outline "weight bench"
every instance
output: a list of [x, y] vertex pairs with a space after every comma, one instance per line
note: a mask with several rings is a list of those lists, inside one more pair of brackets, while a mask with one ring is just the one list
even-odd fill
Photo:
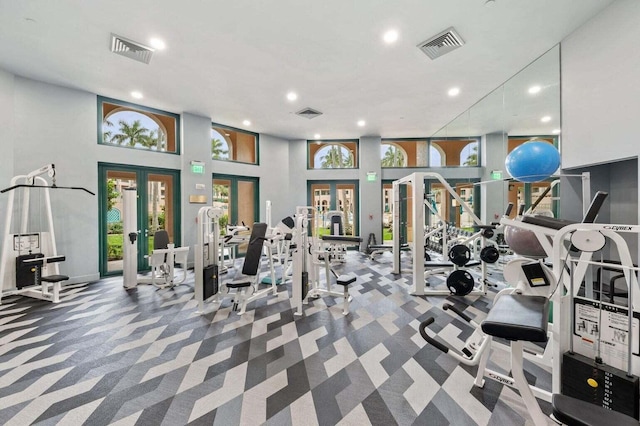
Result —
[[[515, 385], [518, 390], [533, 421], [536, 426], [549, 424], [549, 418], [542, 412], [524, 375], [523, 364], [523, 341], [546, 342], [548, 321], [549, 305], [548, 298], [541, 296], [530, 296], [518, 294], [507, 294], [500, 296], [481, 325], [482, 331], [491, 336], [505, 339], [511, 341], [511, 367]], [[638, 421], [621, 413], [615, 412], [602, 407], [567, 396], [556, 394], [552, 396], [553, 414], [556, 419], [568, 425], [585, 426], [596, 426], [609, 424], [617, 426], [638, 425]]]
[[[34, 286], [41, 286], [42, 296], [49, 298], [54, 303], [59, 303], [59, 293], [61, 289], [61, 283], [68, 280], [70, 276], [58, 274], [42, 276], [42, 269], [46, 264], [63, 262], [67, 259], [64, 255], [60, 255], [45, 257], [40, 256], [27, 259], [21, 259], [20, 262], [26, 266], [32, 266], [34, 269]], [[49, 293], [48, 288], [49, 283], [53, 284], [52, 293]]]

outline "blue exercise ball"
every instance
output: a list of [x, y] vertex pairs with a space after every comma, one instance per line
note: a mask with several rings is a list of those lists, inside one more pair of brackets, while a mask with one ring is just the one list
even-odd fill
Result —
[[556, 147], [549, 142], [541, 141], [529, 141], [515, 148], [507, 157], [505, 161], [505, 166], [508, 173], [515, 179], [522, 182], [538, 182], [546, 179], [556, 171], [560, 165], [560, 154]]

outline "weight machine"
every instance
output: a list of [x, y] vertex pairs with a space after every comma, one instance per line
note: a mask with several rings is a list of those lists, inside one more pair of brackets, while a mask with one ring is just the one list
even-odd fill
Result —
[[[481, 272], [481, 279], [479, 285], [475, 286], [473, 279], [468, 272], [457, 269], [457, 264], [444, 262], [425, 262], [425, 249], [419, 245], [424, 244], [425, 203], [423, 203], [425, 191], [424, 179], [434, 179], [440, 182], [446, 190], [470, 216], [480, 231], [461, 243], [466, 243], [480, 239], [482, 250], [485, 246], [484, 231], [492, 227], [484, 224], [475, 214], [472, 209], [457, 193], [440, 174], [431, 172], [416, 172], [393, 182], [393, 201], [394, 205], [393, 236], [393, 274], [401, 274], [400, 216], [401, 208], [400, 185], [410, 185], [413, 202], [411, 215], [413, 224], [412, 235], [412, 243], [413, 263], [412, 268], [413, 284], [410, 291], [411, 295], [449, 295], [457, 288], [464, 289], [465, 294], [476, 295], [486, 295], [486, 279], [487, 273], [486, 262], [480, 262]], [[448, 280], [448, 288], [443, 290], [427, 288], [425, 277], [434, 273], [425, 271], [425, 267], [436, 268], [437, 273], [450, 270], [454, 272], [453, 280]], [[459, 281], [464, 285], [458, 285]]]
[[[154, 250], [147, 258], [151, 269], [151, 278], [138, 277], [138, 236], [140, 232], [137, 228], [137, 189], [129, 188], [123, 191], [123, 286], [127, 289], [135, 288], [139, 284], [149, 284], [159, 288], [169, 288], [183, 283], [186, 279], [189, 247], [177, 247], [169, 242], [168, 234], [163, 229], [157, 232], [154, 239]], [[176, 279], [175, 272], [175, 264], [179, 264], [182, 274], [181, 279]], [[158, 244], [162, 238], [167, 248], [162, 248], [164, 244]]]
[[[350, 297], [348, 291], [348, 286], [356, 281], [356, 277], [351, 275], [337, 275], [331, 267], [331, 257], [335, 250], [335, 246], [358, 245], [363, 241], [360, 237], [355, 237], [335, 235], [324, 235], [317, 243], [308, 233], [308, 224], [314, 217], [316, 210], [312, 207], [300, 207], [296, 208], [295, 222], [296, 226], [295, 231], [293, 261], [292, 294], [295, 315], [303, 315], [302, 305], [311, 297], [317, 298], [326, 295], [343, 298], [343, 314], [348, 314]], [[323, 289], [320, 282], [320, 266], [325, 266], [325, 284]], [[333, 275], [336, 279], [336, 284], [343, 287], [342, 292], [334, 291], [331, 284]]]
[[[69, 280], [68, 276], [60, 274], [58, 263], [65, 260], [65, 256], [58, 254], [57, 250], [50, 196], [50, 190], [63, 189], [84, 191], [91, 195], [96, 195], [84, 187], [58, 186], [56, 182], [56, 170], [54, 164], [48, 164], [27, 174], [14, 176], [10, 182], [10, 186], [0, 191], [0, 193], [9, 193], [5, 223], [0, 270], [1, 289], [0, 298], [10, 295], [17, 294], [58, 303], [63, 282]], [[33, 219], [32, 212], [37, 206], [44, 209], [45, 223]], [[32, 197], [32, 191], [39, 191], [44, 200], [44, 206], [36, 204]], [[19, 197], [17, 205], [15, 201], [16, 193]], [[44, 175], [50, 177], [51, 183], [46, 179]]]

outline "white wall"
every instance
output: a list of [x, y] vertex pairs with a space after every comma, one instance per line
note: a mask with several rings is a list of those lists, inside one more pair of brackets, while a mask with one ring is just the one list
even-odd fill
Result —
[[284, 139], [268, 135], [260, 135], [260, 164], [259, 168], [260, 184], [260, 220], [266, 220], [266, 201], [270, 200], [272, 205], [271, 209], [272, 225], [276, 225], [279, 221], [288, 216], [293, 216], [295, 213], [295, 198], [292, 194], [290, 189], [289, 172], [290, 165], [289, 156], [289, 142]]
[[[83, 186], [97, 194], [96, 137], [96, 121], [97, 111], [95, 95], [16, 77], [15, 82], [15, 103], [14, 174], [24, 174], [50, 163], [56, 164], [57, 184], [61, 186]], [[71, 276], [73, 281], [86, 281], [98, 278], [98, 220], [97, 197], [78, 191], [59, 190], [51, 192], [58, 253], [66, 255], [67, 261], [59, 265], [61, 272]]]
[[[0, 145], [2, 148], [2, 155], [0, 155], [0, 189], [9, 186], [10, 178], [14, 175], [13, 168], [14, 121], [14, 76], [7, 72], [0, 70]], [[0, 197], [0, 218], [5, 219], [6, 199], [7, 195], [3, 193]], [[3, 238], [4, 228], [4, 219], [0, 223], [0, 242]]]
[[[204, 206], [211, 206], [212, 187], [211, 142], [210, 134], [211, 124], [210, 118], [184, 113], [181, 118], [181, 168], [183, 172], [181, 176], [181, 208], [182, 240], [180, 245], [192, 247], [189, 254], [189, 261], [193, 262], [194, 254], [193, 245], [197, 243], [197, 229], [196, 218], [199, 209]], [[191, 172], [191, 161], [202, 161], [205, 166], [204, 174], [195, 174]], [[189, 195], [206, 195], [206, 204], [190, 204]], [[203, 185], [205, 189], [196, 189], [196, 185]]]
[[618, 0], [562, 41], [561, 45], [562, 107], [562, 168], [570, 168], [638, 156], [640, 150], [638, 139], [638, 123], [640, 111], [640, 51], [637, 44], [640, 39], [640, 2], [636, 0]]

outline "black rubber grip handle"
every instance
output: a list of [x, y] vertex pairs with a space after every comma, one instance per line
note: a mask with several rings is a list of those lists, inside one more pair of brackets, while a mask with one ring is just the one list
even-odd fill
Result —
[[472, 322], [472, 318], [467, 315], [463, 312], [451, 304], [446, 303], [444, 304], [443, 305], [443, 310], [451, 310], [463, 319], [468, 322]]
[[425, 329], [434, 322], [434, 317], [430, 317], [421, 323], [419, 327], [419, 331], [424, 340], [444, 353], [448, 353], [449, 349], [448, 347], [444, 345], [432, 338], [427, 334]]

